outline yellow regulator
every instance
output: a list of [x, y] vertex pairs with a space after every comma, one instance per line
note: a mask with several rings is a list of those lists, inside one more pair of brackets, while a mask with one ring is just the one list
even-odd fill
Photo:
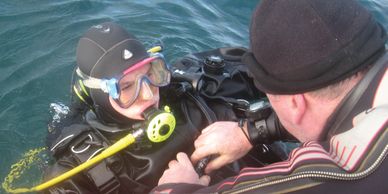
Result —
[[[11, 175], [6, 178], [2, 185], [6, 192], [11, 193], [20, 193], [40, 191], [44, 190], [57, 184], [63, 181], [68, 179], [82, 171], [91, 167], [103, 160], [115, 154], [129, 146], [135, 142], [137, 138], [141, 138], [145, 133], [151, 142], [157, 143], [162, 142], [166, 140], [170, 137], [174, 130], [176, 125], [176, 121], [168, 106], [164, 106], [164, 111], [153, 108], [149, 111], [148, 116], [145, 116], [146, 121], [144, 126], [134, 130], [133, 132], [125, 136], [112, 145], [108, 147], [99, 154], [76, 167], [62, 174], [34, 187], [30, 188], [17, 188], [15, 189], [11, 188], [11, 183], [21, 175], [15, 172], [19, 169], [13, 166], [13, 170], [11, 170]], [[35, 152], [40, 152], [40, 150], [33, 152], [32, 156], [36, 154]]]

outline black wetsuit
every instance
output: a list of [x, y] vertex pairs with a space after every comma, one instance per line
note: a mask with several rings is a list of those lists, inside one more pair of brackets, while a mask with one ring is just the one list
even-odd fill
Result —
[[[127, 149], [103, 161], [94, 167], [84, 171], [46, 191], [50, 193], [64, 193], [68, 192], [85, 193], [142, 193], [150, 191], [156, 184], [166, 167], [168, 162], [174, 158], [177, 152], [184, 152], [191, 154], [193, 150], [193, 142], [203, 128], [212, 122], [224, 120], [235, 121], [245, 117], [244, 112], [248, 102], [256, 101], [261, 99], [265, 96], [254, 88], [252, 80], [247, 76], [245, 67], [241, 62], [241, 57], [245, 50], [240, 48], [223, 48], [187, 56], [175, 63], [172, 68], [173, 74], [171, 85], [160, 89], [160, 106], [169, 105], [178, 122], [173, 134], [166, 142], [154, 144], [144, 139]], [[60, 124], [55, 126], [49, 136], [49, 146], [56, 161], [47, 171], [45, 178], [47, 180], [71, 169], [94, 156], [126, 134], [131, 132], [131, 126], [106, 123], [102, 123], [88, 106], [76, 100], [71, 107], [71, 113], [64, 118]], [[224, 60], [221, 65], [222, 69], [216, 69], [212, 66], [204, 71], [204, 63], [206, 56], [220, 56]], [[237, 169], [226, 168], [213, 175], [213, 180], [233, 175]], [[277, 158], [265, 157], [272, 162]]]

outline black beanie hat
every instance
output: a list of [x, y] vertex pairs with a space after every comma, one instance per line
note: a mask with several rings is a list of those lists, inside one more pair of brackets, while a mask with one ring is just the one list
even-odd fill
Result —
[[302, 93], [325, 87], [329, 85], [347, 78], [371, 64], [381, 56], [385, 51], [384, 45], [387, 39], [385, 30], [366, 9], [353, 0], [263, 0], [256, 9], [253, 15], [250, 30], [250, 42], [251, 52], [244, 55], [244, 61], [248, 66], [251, 76], [253, 76], [256, 87], [264, 92], [275, 94], [291, 94]]
[[[92, 26], [79, 41], [77, 49], [77, 64], [79, 68], [83, 73], [92, 77], [101, 79], [103, 78], [108, 79], [120, 76], [124, 70], [149, 56], [148, 55], [145, 48], [141, 42], [139, 42], [135, 36], [130, 34], [123, 28], [117, 24], [111, 22], [107, 22], [98, 25]], [[128, 122], [128, 119], [115, 111], [109, 101], [109, 95], [98, 89], [89, 89], [89, 93], [93, 101], [93, 106], [98, 117], [103, 121], [107, 123], [124, 123]]]

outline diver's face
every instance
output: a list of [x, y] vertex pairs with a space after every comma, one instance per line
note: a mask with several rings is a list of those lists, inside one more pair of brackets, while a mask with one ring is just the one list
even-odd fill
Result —
[[[123, 108], [113, 99], [109, 96], [109, 100], [113, 108], [119, 113], [131, 119], [144, 120], [142, 113], [148, 108], [152, 106], [158, 107], [159, 99], [159, 88], [151, 85], [145, 81], [141, 82], [139, 93], [135, 101], [127, 108]], [[125, 80], [122, 81], [125, 83], [133, 83], [139, 77], [137, 76], [145, 74], [150, 70], [150, 65], [148, 64], [130, 73], [129, 75], [125, 76]], [[121, 98], [130, 98], [132, 94], [131, 92], [121, 91]]]

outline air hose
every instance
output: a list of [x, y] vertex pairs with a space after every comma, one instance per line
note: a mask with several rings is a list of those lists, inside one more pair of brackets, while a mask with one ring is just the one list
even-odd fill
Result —
[[168, 139], [174, 130], [175, 129], [176, 121], [168, 106], [164, 106], [164, 111], [156, 110], [152, 111], [152, 114], [147, 115], [145, 128], [141, 127], [137, 129], [132, 133], [129, 134], [122, 138], [112, 145], [107, 148], [99, 154], [76, 167], [66, 172], [43, 183], [38, 185], [31, 188], [18, 188], [14, 189], [10, 188], [3, 188], [9, 193], [21, 193], [41, 191], [53, 186], [63, 181], [68, 179], [82, 171], [91, 167], [103, 160], [115, 154], [129, 146], [135, 142], [137, 138], [140, 138], [144, 135], [148, 135], [147, 136], [150, 141], [155, 143], [162, 142]]

